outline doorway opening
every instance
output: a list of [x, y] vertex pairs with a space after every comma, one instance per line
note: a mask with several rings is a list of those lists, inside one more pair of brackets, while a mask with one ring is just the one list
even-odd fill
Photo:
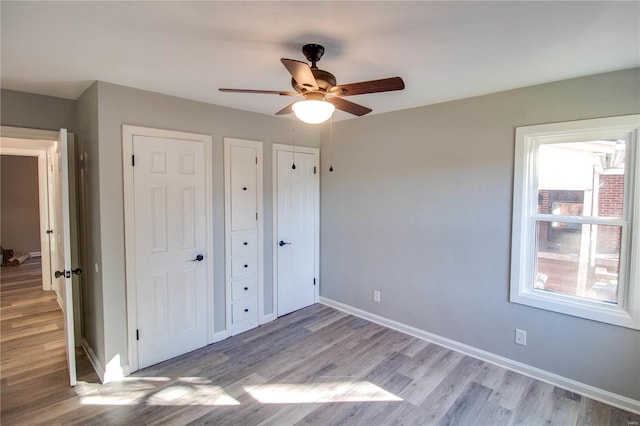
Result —
[[[20, 364], [24, 374], [37, 371], [38, 362], [33, 361], [43, 356], [47, 363], [48, 357], [36, 351], [29, 351], [31, 358], [20, 355], [28, 349], [41, 346], [45, 352], [53, 347], [67, 356], [59, 362], [66, 364], [67, 384], [76, 385], [76, 367], [75, 342], [79, 341], [80, 325], [79, 295], [73, 289], [72, 284], [81, 270], [71, 268], [72, 260], [77, 266], [77, 234], [71, 225], [76, 223], [75, 210], [75, 191], [68, 188], [74, 183], [73, 152], [73, 139], [64, 128], [58, 132], [8, 127], [1, 126], [0, 131], [0, 155], [7, 156], [5, 165], [11, 164], [11, 160], [16, 158], [28, 164], [30, 158], [37, 158], [38, 216], [36, 235], [40, 234], [40, 249], [29, 263], [31, 252], [17, 260], [28, 260], [12, 273], [6, 273], [3, 266], [2, 283], [3, 287], [2, 320], [7, 320], [18, 321], [11, 324], [11, 330], [17, 333], [24, 331], [24, 335], [12, 336], [14, 348], [8, 343], [11, 336], [3, 336], [3, 366], [9, 357], [14, 364]], [[15, 185], [20, 193], [20, 178], [3, 177], [3, 184]], [[33, 339], [38, 342], [49, 338], [54, 339], [45, 345], [33, 344]], [[57, 331], [64, 335], [62, 342], [55, 339]], [[52, 317], [39, 317], [42, 309]], [[8, 369], [3, 368], [3, 385], [8, 382], [4, 376]], [[16, 207], [13, 203], [6, 208]], [[53, 301], [49, 304], [40, 302]], [[34, 281], [37, 288], [33, 289]]]

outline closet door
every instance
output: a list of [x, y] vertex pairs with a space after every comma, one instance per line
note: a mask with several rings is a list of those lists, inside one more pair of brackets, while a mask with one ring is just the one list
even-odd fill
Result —
[[227, 329], [230, 336], [257, 326], [261, 322], [263, 314], [263, 227], [262, 210], [263, 206], [262, 181], [262, 142], [225, 138], [224, 144], [225, 156], [225, 212], [226, 308]]

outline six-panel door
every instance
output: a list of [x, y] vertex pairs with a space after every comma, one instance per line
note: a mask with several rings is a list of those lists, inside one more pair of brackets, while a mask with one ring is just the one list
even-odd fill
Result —
[[205, 176], [204, 144], [200, 142], [134, 135], [133, 148], [135, 159], [134, 175], [135, 211], [137, 305], [139, 337], [138, 346], [139, 369], [207, 345], [207, 306]]

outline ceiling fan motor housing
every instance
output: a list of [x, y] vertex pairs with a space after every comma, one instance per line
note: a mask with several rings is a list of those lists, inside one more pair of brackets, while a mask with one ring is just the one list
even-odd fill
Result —
[[[324, 70], [316, 68], [311, 68], [311, 71], [315, 79], [320, 92], [327, 93], [331, 87], [336, 86], [336, 79], [334, 75]], [[309, 90], [302, 87], [292, 78], [291, 82], [292, 86], [298, 93], [303, 93]]]
[[320, 61], [325, 51], [324, 46], [317, 44], [307, 44], [303, 46], [302, 51], [304, 55], [308, 61], [312, 62], [312, 67], [316, 67], [316, 62]]

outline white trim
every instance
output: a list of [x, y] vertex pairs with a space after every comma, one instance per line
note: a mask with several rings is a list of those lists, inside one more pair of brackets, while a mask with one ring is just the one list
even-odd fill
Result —
[[214, 293], [213, 272], [213, 220], [212, 179], [212, 136], [206, 135], [142, 127], [123, 124], [122, 129], [123, 176], [124, 198], [125, 236], [125, 276], [127, 303], [127, 325], [128, 365], [125, 371], [126, 375], [139, 369], [136, 334], [137, 324], [137, 296], [136, 277], [134, 201], [133, 170], [131, 166], [131, 157], [133, 153], [133, 136], [143, 136], [176, 139], [203, 142], [205, 149], [205, 191], [207, 250], [206, 262], [207, 272], [207, 306], [208, 344], [213, 343], [215, 338], [214, 327], [214, 304], [213, 297]]
[[317, 171], [315, 175], [315, 189], [316, 194], [315, 201], [316, 208], [314, 213], [315, 225], [314, 230], [315, 248], [315, 269], [314, 273], [316, 280], [316, 284], [314, 294], [314, 302], [319, 303], [320, 275], [320, 234], [319, 230], [320, 222], [320, 150], [316, 148], [279, 144], [274, 143], [272, 146], [272, 207], [273, 211], [272, 220], [272, 259], [273, 265], [272, 269], [273, 289], [272, 293], [273, 301], [273, 317], [277, 319], [278, 283], [278, 181], [277, 151], [297, 152], [310, 154], [314, 154], [314, 163]]
[[[45, 141], [43, 142], [57, 141], [59, 136], [59, 130], [51, 131], [53, 130], [45, 130], [25, 128], [6, 126], [0, 126], [0, 134], [4, 137], [18, 139], [27, 139]], [[42, 148], [46, 148], [50, 145], [46, 144]]]
[[103, 384], [106, 382], [104, 380], [105, 374], [104, 368], [98, 359], [96, 355], [89, 344], [84, 337], [82, 338], [81, 345], [91, 364], [94, 370]]
[[106, 365], [106, 368], [104, 374], [104, 382], [102, 383], [107, 383], [119, 380], [130, 374], [129, 368], [128, 364], [120, 365], [119, 361], [119, 357], [116, 357]]
[[226, 300], [225, 304], [226, 314], [226, 330], [233, 334], [248, 330], [246, 326], [239, 328], [232, 326], [232, 288], [231, 265], [232, 258], [231, 247], [231, 162], [231, 147], [242, 147], [255, 149], [257, 158], [256, 167], [256, 203], [257, 217], [256, 224], [257, 246], [256, 252], [257, 258], [256, 280], [257, 292], [258, 313], [256, 326], [264, 323], [264, 217], [263, 152], [263, 142], [226, 137], [224, 137], [224, 197], [225, 219], [225, 278]]
[[230, 337], [228, 332], [226, 331], [228, 330], [224, 330], [213, 334], [213, 341], [210, 343], [216, 343], [226, 339], [226, 338]]
[[276, 315], [275, 312], [272, 312], [272, 313], [264, 315], [261, 323], [260, 323], [261, 325], [270, 322], [274, 321], [276, 319]]
[[620, 395], [589, 385], [516, 361], [426, 331], [347, 305], [325, 297], [321, 297], [319, 302], [325, 305], [414, 337], [430, 342], [478, 359], [564, 389], [583, 395], [587, 397], [633, 413], [640, 414], [640, 401]]
[[[632, 214], [640, 210], [640, 174], [636, 170], [639, 162], [638, 135], [640, 128], [640, 115], [623, 116], [521, 127], [516, 128], [515, 145], [510, 292], [510, 301], [521, 304], [638, 330], [640, 329], [640, 273], [636, 264], [640, 258], [640, 238], [637, 234], [640, 229], [640, 214]], [[625, 210], [621, 218], [554, 216], [537, 213], [537, 176], [538, 147], [543, 144], [603, 139], [628, 138], [627, 149], [625, 185]], [[617, 305], [555, 293], [540, 291], [533, 288], [536, 232], [536, 220], [553, 220], [568, 221], [574, 223], [612, 225], [620, 227], [622, 233], [620, 255], [619, 296]], [[635, 194], [630, 191], [635, 187]]]

